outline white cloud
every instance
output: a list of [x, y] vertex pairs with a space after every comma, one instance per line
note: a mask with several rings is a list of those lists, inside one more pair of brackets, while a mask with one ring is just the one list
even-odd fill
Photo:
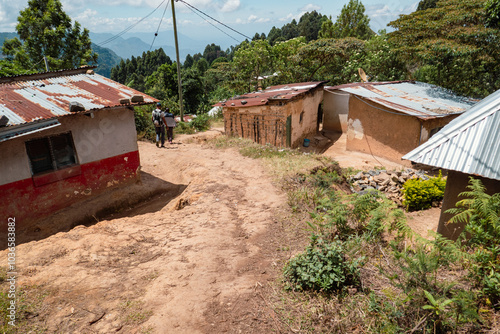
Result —
[[259, 17], [253, 14], [246, 19], [236, 18], [234, 21], [235, 24], [246, 24], [263, 23], [267, 23], [271, 21], [271, 19], [269, 18]]
[[0, 31], [5, 32], [14, 32], [17, 24], [17, 20], [20, 11], [26, 7], [25, 3], [18, 1], [4, 0], [0, 0]]
[[248, 18], [248, 22], [253, 22], [257, 20], [259, 18], [255, 15], [250, 15]]
[[391, 30], [392, 28], [387, 26], [387, 23], [397, 19], [400, 15], [405, 14], [409, 14], [414, 11], [415, 11], [418, 4], [418, 1], [406, 6], [400, 6], [397, 2], [393, 3], [379, 4], [366, 7], [366, 13], [370, 18], [370, 24], [373, 30], [377, 31], [380, 29], [384, 29]]
[[240, 8], [240, 0], [228, 0], [222, 5], [223, 6], [219, 9], [223, 12], [233, 12]]
[[307, 4], [307, 5], [302, 8], [301, 7], [301, 12], [305, 13], [308, 12], [317, 11], [321, 10], [321, 7], [317, 5], [313, 4]]
[[284, 22], [288, 22], [292, 20], [293, 19], [294, 19], [298, 20], [300, 17], [300, 15], [294, 15], [290, 13], [291, 14], [289, 14], [285, 17], [279, 18], [279, 21]]
[[271, 19], [269, 18], [260, 18], [255, 22], [258, 23], [266, 23], [271, 22]]

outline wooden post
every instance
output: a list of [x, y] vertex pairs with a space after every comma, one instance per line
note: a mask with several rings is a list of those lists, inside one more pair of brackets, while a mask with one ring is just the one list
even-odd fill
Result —
[[172, 14], [173, 21], [174, 35], [175, 41], [176, 55], [177, 63], [178, 85], [179, 102], [180, 112], [180, 121], [183, 122], [183, 108], [182, 87], [181, 76], [180, 63], [179, 50], [177, 33], [176, 22], [175, 12], [174, 5], [174, 0], [171, 0]]

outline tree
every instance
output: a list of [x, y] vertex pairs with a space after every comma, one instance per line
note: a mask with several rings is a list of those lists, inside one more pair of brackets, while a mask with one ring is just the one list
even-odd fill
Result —
[[[122, 60], [119, 65], [111, 69], [111, 79], [115, 80], [132, 88], [142, 91], [147, 89], [151, 90], [153, 86], [166, 88], [169, 86], [155, 85], [148, 81], [148, 77], [150, 76], [158, 70], [161, 65], [172, 65], [171, 59], [167, 56], [162, 48], [153, 51], [143, 52], [142, 56], [138, 57], [133, 56], [125, 61]], [[156, 92], [153, 96], [159, 96]]]
[[259, 40], [250, 42], [246, 41], [242, 42], [236, 51], [231, 65], [234, 76], [231, 84], [235, 86], [233, 87], [240, 93], [245, 93], [253, 90], [257, 90], [257, 77], [273, 73], [273, 54], [270, 45], [267, 40]]
[[[204, 88], [203, 79], [202, 73], [199, 72], [198, 67], [196, 62], [191, 68], [187, 69], [182, 72], [182, 88], [183, 100], [185, 104], [186, 111], [192, 113], [197, 113], [203, 103], [206, 102], [206, 97]], [[207, 63], [203, 58], [198, 61]]]
[[191, 67], [194, 63], [193, 57], [189, 54], [188, 54], [185, 59], [183, 66], [185, 69], [186, 67], [186, 69]]
[[500, 29], [500, 0], [488, 0], [485, 5], [486, 22], [488, 27], [499, 29]]
[[19, 63], [21, 67], [26, 68], [44, 69], [43, 57], [46, 57], [51, 70], [55, 70], [78, 67], [92, 61], [97, 63], [97, 54], [93, 53], [88, 29], [82, 29], [78, 22], [71, 23], [71, 18], [62, 10], [62, 6], [59, 0], [29, 0], [27, 8], [21, 11], [16, 28], [19, 37], [4, 42], [3, 52], [9, 59]]
[[203, 54], [203, 58], [205, 58], [208, 62], [210, 64], [216, 59], [219, 57], [225, 56], [225, 52], [221, 50], [221, 47], [213, 43], [206, 46], [204, 51]]
[[300, 34], [298, 29], [296, 20], [294, 18], [291, 22], [283, 26], [281, 30], [282, 32], [282, 37], [285, 39], [283, 40], [287, 40], [298, 37]]
[[402, 16], [388, 25], [397, 29], [389, 34], [389, 42], [393, 44], [399, 56], [407, 63], [408, 67], [413, 69], [413, 75], [416, 79], [439, 85], [452, 90], [460, 94], [477, 97], [483, 97], [500, 88], [500, 30], [486, 27], [484, 11], [484, 0], [442, 0], [436, 3], [436, 7]]
[[0, 77], [15, 76], [15, 75], [24, 74], [31, 74], [36, 72], [34, 71], [24, 70], [23, 68], [19, 67], [19, 65], [14, 62], [2, 59], [0, 59]]
[[313, 10], [312, 12], [308, 12], [302, 15], [297, 26], [300, 36], [304, 36], [308, 42], [314, 40], [318, 39], [318, 33], [320, 30], [324, 21], [328, 19], [325, 15], [322, 15]]
[[282, 34], [281, 29], [277, 28], [274, 26], [273, 26], [268, 34], [267, 39], [270, 45], [274, 45], [276, 40], [279, 38], [281, 38]]
[[436, 8], [436, 4], [438, 0], [423, 0], [419, 2], [417, 9], [417, 11], [425, 10], [431, 8]]
[[303, 69], [297, 61], [298, 60], [295, 56], [303, 46], [307, 45], [305, 37], [302, 36], [286, 41], [276, 43], [272, 48], [272, 52], [274, 60], [273, 69], [273, 73], [279, 74], [277, 77], [273, 77], [266, 82], [266, 84], [284, 84], [292, 82], [300, 82], [304, 81]]
[[163, 100], [170, 98], [178, 99], [178, 88], [177, 71], [177, 67], [175, 63], [166, 63], [159, 66], [157, 70], [147, 77], [145, 81], [146, 93], [158, 99]]
[[311, 42], [299, 49], [299, 51], [294, 57], [296, 62], [304, 72], [303, 77], [304, 81], [322, 80], [329, 79], [332, 84], [339, 84], [348, 82], [352, 77], [351, 72], [344, 76], [343, 72], [347, 62], [354, 56], [361, 57], [364, 51], [365, 41], [353, 38], [346, 38], [344, 39], [321, 39]]
[[375, 33], [371, 29], [369, 25], [370, 19], [365, 13], [365, 7], [359, 0], [350, 0], [348, 4], [343, 6], [343, 8], [334, 25], [333, 30], [334, 37], [339, 38], [353, 37], [364, 40], [370, 39]]
[[333, 38], [334, 36], [334, 25], [330, 15], [330, 17], [323, 21], [320, 31], [318, 33], [318, 37], [321, 38]]

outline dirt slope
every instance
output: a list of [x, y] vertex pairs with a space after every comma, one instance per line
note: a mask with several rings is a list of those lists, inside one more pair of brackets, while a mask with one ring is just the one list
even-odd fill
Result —
[[[41, 300], [40, 312], [32, 315], [32, 326], [48, 333], [239, 333], [290, 332], [279, 325], [272, 310], [259, 290], [267, 281], [275, 279], [279, 268], [274, 237], [277, 211], [286, 206], [286, 196], [274, 186], [259, 160], [242, 157], [234, 149], [214, 150], [199, 144], [207, 137], [219, 135], [218, 131], [210, 131], [201, 135], [179, 136], [173, 144], [161, 149], [150, 143], [139, 142], [143, 182], [128, 189], [108, 194], [105, 198], [74, 207], [27, 234], [27, 241], [17, 247], [18, 285]], [[103, 206], [116, 197], [127, 197], [132, 202], [145, 194], [155, 196], [139, 206], [123, 207], [121, 211], [104, 220], [74, 227], [74, 215], [84, 216], [90, 207]], [[0, 257], [6, 258], [6, 251], [0, 251]], [[368, 159], [356, 157], [366, 165]], [[341, 151], [331, 153], [338, 158]]]
[[[116, 219], [105, 220], [88, 227], [78, 226], [64, 233], [58, 233], [42, 240], [21, 244], [17, 248], [19, 275], [19, 286], [37, 286], [49, 294], [43, 303], [42, 312], [33, 319], [50, 333], [110, 333], [114, 332], [191, 333], [207, 332], [211, 324], [206, 323], [203, 315], [208, 306], [228, 296], [243, 295], [268, 278], [269, 259], [263, 258], [259, 254], [266, 228], [271, 222], [273, 209], [284, 203], [286, 197], [274, 188], [257, 160], [242, 157], [233, 150], [209, 150], [196, 143], [177, 141], [162, 150], [150, 143], [139, 142], [142, 170], [158, 180], [167, 181], [176, 191], [181, 184], [184, 190], [180, 196], [173, 199], [160, 195], [138, 207], [117, 215]], [[0, 257], [6, 257], [5, 250]]]

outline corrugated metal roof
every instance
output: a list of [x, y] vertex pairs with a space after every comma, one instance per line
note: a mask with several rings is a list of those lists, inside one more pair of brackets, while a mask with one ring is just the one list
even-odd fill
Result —
[[452, 121], [426, 142], [407, 154], [402, 158], [414, 162], [469, 174], [482, 176], [488, 178], [500, 180], [500, 89], [486, 98]]
[[378, 104], [386, 107], [398, 112], [425, 119], [430, 118], [441, 117], [450, 114], [462, 113], [478, 101], [458, 96], [440, 87], [421, 82], [405, 81], [396, 81], [394, 82], [354, 83], [331, 87], [324, 87], [328, 91], [340, 91], [352, 94], [365, 100], [372, 101]]
[[46, 120], [38, 121], [30, 123], [26, 123], [18, 126], [13, 126], [3, 129], [3, 131], [0, 131], [0, 142], [6, 141], [15, 138], [45, 130], [56, 127], [62, 125], [56, 118], [51, 120]]
[[269, 87], [262, 91], [254, 92], [234, 97], [226, 101], [217, 103], [213, 106], [232, 107], [243, 107], [263, 105], [267, 104], [270, 101], [280, 100], [281, 101], [288, 102], [308, 92], [325, 83], [324, 80], [320, 82], [307, 82], [273, 86]]
[[79, 102], [84, 106], [85, 112], [98, 109], [120, 106], [119, 100], [137, 95], [142, 95], [145, 101], [131, 104], [134, 105], [155, 103], [157, 100], [145, 94], [97, 74], [87, 68], [79, 69], [13, 77], [0, 78], [0, 117], [5, 116], [9, 119], [6, 128], [13, 126], [74, 114], [69, 109], [69, 102]]

